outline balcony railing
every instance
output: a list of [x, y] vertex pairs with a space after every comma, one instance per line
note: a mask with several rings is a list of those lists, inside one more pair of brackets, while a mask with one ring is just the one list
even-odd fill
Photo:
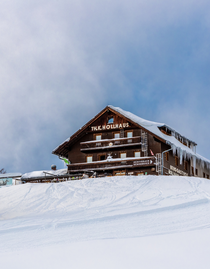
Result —
[[95, 171], [106, 170], [121, 169], [132, 168], [143, 167], [154, 166], [156, 165], [155, 158], [155, 157], [151, 156], [153, 157], [145, 157], [117, 159], [106, 160], [87, 163], [80, 163], [72, 164], [68, 165], [68, 172], [70, 173], [86, 171]]
[[89, 151], [93, 151], [105, 149], [111, 149], [125, 147], [140, 146], [141, 144], [141, 137], [139, 136], [135, 136], [137, 137], [122, 138], [106, 139], [90, 141], [82, 142], [80, 143], [81, 147], [81, 151], [85, 152]]

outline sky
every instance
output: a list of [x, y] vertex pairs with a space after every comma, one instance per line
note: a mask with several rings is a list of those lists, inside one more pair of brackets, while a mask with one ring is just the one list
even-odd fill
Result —
[[118, 106], [148, 120], [165, 123], [198, 144], [197, 152], [210, 160], [210, 144], [209, 139], [210, 123], [210, 90], [210, 2], [206, 0], [197, 1], [193, 0], [161, 0], [157, 1], [153, 0], [108, 0], [92, 1], [78, 0], [47, 0], [43, 1], [3, 0], [0, 4], [0, 127], [0, 169], [4, 168], [7, 172], [19, 172], [24, 173], [36, 170], [50, 169], [51, 164], [56, 164], [58, 168], [64, 168], [63, 164], [52, 152], [55, 148], [104, 108], [108, 105]]

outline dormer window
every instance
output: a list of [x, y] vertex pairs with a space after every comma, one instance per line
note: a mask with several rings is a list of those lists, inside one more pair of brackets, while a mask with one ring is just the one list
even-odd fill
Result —
[[114, 118], [113, 117], [109, 117], [108, 120], [108, 122], [106, 123], [110, 124], [114, 123]]

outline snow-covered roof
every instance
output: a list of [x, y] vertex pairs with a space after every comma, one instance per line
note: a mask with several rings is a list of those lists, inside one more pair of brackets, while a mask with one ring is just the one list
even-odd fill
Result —
[[20, 177], [23, 175], [20, 173], [6, 173], [4, 174], [0, 174], [0, 178], [13, 178]]
[[[177, 151], [177, 153], [180, 158], [180, 162], [181, 164], [184, 158], [193, 158], [193, 166], [196, 167], [196, 160], [201, 163], [202, 168], [205, 164], [208, 169], [210, 169], [210, 160], [196, 153], [196, 146], [197, 144], [193, 141], [182, 135], [169, 126], [164, 123], [160, 123], [146, 120], [130, 112], [124, 110], [118, 107], [116, 107], [109, 105], [101, 112], [105, 111], [109, 108], [114, 111], [120, 114], [132, 122], [137, 124], [155, 135], [166, 142], [166, 143], [170, 145], [173, 150], [174, 155]], [[53, 153], [59, 156], [61, 156], [65, 151], [66, 155], [68, 150], [68, 145], [73, 139], [73, 138], [77, 137], [78, 132], [84, 131], [90, 123], [96, 119], [94, 117], [90, 122], [86, 124], [75, 133], [72, 137], [68, 138], [61, 144], [53, 150]], [[166, 131], [166, 133], [163, 132], [164, 128]], [[98, 115], [102, 114], [100, 112]], [[167, 132], [168, 130], [168, 134], [166, 134]]]
[[[192, 141], [181, 135], [169, 126], [163, 123], [154, 122], [152, 121], [146, 120], [130, 112], [124, 110], [118, 107], [115, 107], [111, 105], [107, 105], [109, 107], [127, 118], [141, 126], [145, 129], [159, 137], [165, 140], [167, 144], [168, 144], [172, 147], [174, 154], [177, 150], [177, 152], [180, 158], [180, 162], [182, 163], [182, 159], [188, 157], [188, 158], [192, 157], [194, 160], [194, 167], [196, 166], [195, 164], [196, 160], [200, 161], [202, 166], [204, 166], [204, 162], [209, 169], [210, 169], [210, 160], [196, 153], [195, 150], [196, 143]], [[191, 143], [191, 148], [190, 148], [179, 141], [176, 137], [180, 137], [187, 141]], [[170, 130], [172, 135], [168, 135], [161, 132], [160, 127], [164, 127], [169, 130]]]
[[23, 174], [21, 178], [22, 180], [26, 179], [41, 178], [47, 177], [58, 176], [67, 174], [67, 169], [65, 168], [66, 169], [52, 170], [36, 171], [31, 172]]

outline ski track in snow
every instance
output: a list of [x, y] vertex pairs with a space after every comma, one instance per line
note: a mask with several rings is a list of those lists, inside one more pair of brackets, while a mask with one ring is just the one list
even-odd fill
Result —
[[39, 184], [28, 184], [4, 188], [0, 188], [0, 250], [4, 252], [13, 249], [64, 243], [70, 242], [114, 238], [129, 238], [181, 232], [199, 229], [205, 229], [210, 227], [210, 181], [205, 179], [189, 177], [145, 176], [140, 177], [128, 176], [112, 177], [80, 180], [61, 183]]

